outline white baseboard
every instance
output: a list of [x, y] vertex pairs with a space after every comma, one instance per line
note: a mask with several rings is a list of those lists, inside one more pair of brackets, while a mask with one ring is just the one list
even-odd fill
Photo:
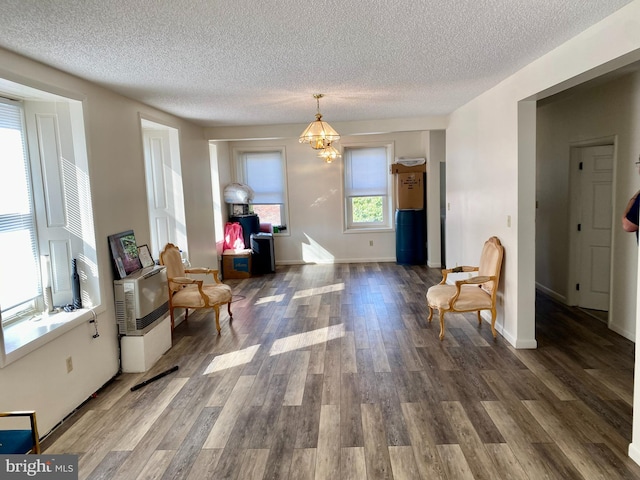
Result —
[[381, 263], [396, 263], [396, 257], [383, 257], [381, 258], [368, 258], [334, 259], [332, 261], [320, 262], [308, 262], [301, 260], [292, 260], [276, 261], [276, 265], [284, 266], [289, 265], [321, 264], [325, 265], [332, 264], [359, 263], [372, 263], [376, 262]]
[[[537, 349], [537, 343], [536, 339], [520, 340], [514, 337], [504, 330], [503, 326], [496, 321], [495, 328], [498, 333], [510, 344], [517, 349]], [[481, 317], [485, 323], [491, 324], [491, 316], [490, 311], [484, 309], [481, 313]]]
[[537, 282], [536, 283], [536, 288], [540, 290], [549, 296], [562, 303], [566, 305], [568, 304], [567, 301], [567, 297], [564, 295], [558, 293]]
[[640, 465], [640, 447], [635, 443], [631, 443], [629, 446], [628, 453], [629, 457], [638, 464]]
[[608, 327], [612, 330], [618, 334], [631, 341], [635, 343], [635, 337], [634, 333], [628, 331], [620, 327], [614, 323], [609, 322]]
[[530, 339], [528, 340], [518, 340], [514, 343], [511, 344], [517, 349], [537, 349], [537, 341], [534, 339]]
[[[556, 292], [536, 282], [536, 288], [540, 290], [551, 297], [560, 302], [564, 305], [570, 306], [567, 300], [567, 297]], [[622, 328], [614, 322], [609, 321], [608, 326], [611, 330], [622, 336], [630, 341], [635, 342], [635, 333]]]

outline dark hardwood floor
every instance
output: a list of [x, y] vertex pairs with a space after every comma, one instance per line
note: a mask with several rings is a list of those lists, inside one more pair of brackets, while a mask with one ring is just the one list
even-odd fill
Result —
[[[540, 293], [536, 300], [537, 350], [515, 350], [500, 336], [494, 341], [488, 323], [478, 327], [475, 315], [448, 314], [446, 338], [440, 343], [438, 319], [428, 325], [425, 291], [440, 280], [439, 270], [388, 263], [280, 266], [276, 274], [226, 282], [234, 287], [233, 322], [222, 318], [222, 335], [217, 337], [212, 313], [196, 313], [174, 331], [174, 345], [148, 373], [119, 375], [42, 442], [46, 453], [78, 453], [81, 479], [421, 479], [640, 479], [640, 468], [626, 454], [631, 439], [634, 345], [585, 312], [561, 305]], [[131, 393], [130, 387], [176, 365], [179, 370]]]

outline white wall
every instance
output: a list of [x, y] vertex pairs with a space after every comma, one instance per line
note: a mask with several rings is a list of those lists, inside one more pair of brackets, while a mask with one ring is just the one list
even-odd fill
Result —
[[538, 139], [537, 144], [537, 198], [539, 206], [536, 219], [536, 282], [562, 302], [568, 298], [569, 240], [569, 179], [570, 145], [599, 139], [616, 137], [616, 162], [614, 185], [614, 214], [612, 238], [613, 261], [611, 268], [611, 281], [609, 322], [610, 328], [630, 339], [635, 340], [636, 278], [638, 251], [635, 235], [626, 234], [621, 228], [620, 218], [630, 197], [640, 188], [640, 180], [635, 162], [640, 151], [640, 73], [628, 74], [604, 84], [585, 89], [573, 89], [542, 102], [537, 111]]
[[427, 217], [427, 266], [435, 268], [439, 268], [443, 265], [444, 261], [441, 254], [441, 217], [440, 213], [441, 193], [440, 183], [441, 165], [446, 161], [446, 134], [444, 130], [426, 132], [429, 134], [429, 153], [427, 157], [427, 204], [429, 208], [429, 213]]
[[184, 195], [189, 257], [192, 266], [215, 268], [218, 263], [214, 222], [214, 201], [212, 191], [209, 146], [203, 136], [201, 127], [181, 123], [180, 132], [181, 161], [182, 165]]
[[[118, 372], [118, 345], [113, 300], [112, 276], [107, 240], [109, 234], [133, 228], [139, 243], [149, 243], [149, 234], [140, 120], [140, 115], [179, 129], [185, 192], [185, 204], [190, 249], [194, 259], [206, 265], [216, 263], [211, 190], [208, 147], [201, 128], [105, 90], [97, 86], [0, 49], [0, 77], [72, 98], [83, 99], [90, 177], [93, 202], [102, 305], [98, 311], [99, 338], [93, 339], [93, 325], [82, 324], [30, 354], [0, 369], [0, 410], [33, 409], [37, 411], [40, 434], [46, 433]], [[65, 359], [72, 356], [74, 370], [67, 375]]]
[[[506, 339], [517, 347], [535, 347], [535, 160], [536, 117], [535, 101], [601, 75], [638, 60], [640, 56], [640, 2], [636, 0], [615, 13], [519, 71], [515, 74], [453, 113], [447, 131], [447, 190], [452, 206], [447, 218], [447, 264], [476, 258], [481, 244], [490, 233], [498, 235], [505, 246], [505, 260], [501, 290], [504, 297], [504, 308], [500, 310], [497, 323]], [[628, 452], [636, 462], [640, 462], [640, 448], [637, 444], [640, 434], [640, 416], [634, 415], [633, 440]], [[640, 385], [640, 355], [636, 354], [635, 385]], [[640, 395], [634, 395], [634, 411], [640, 411]], [[511, 214], [511, 228], [506, 225], [506, 216]], [[638, 308], [636, 303], [636, 325]]]
[[504, 299], [504, 307], [500, 309], [497, 324], [507, 340], [517, 347], [535, 347], [534, 293], [535, 289], [535, 100], [564, 89], [636, 60], [640, 46], [640, 2], [636, 1], [537, 60], [453, 113], [447, 131], [447, 201], [451, 203], [451, 210], [447, 212], [447, 264], [464, 263], [477, 259], [483, 241], [490, 235], [496, 234], [505, 246], [505, 260], [500, 292]]
[[[325, 163], [309, 145], [298, 143], [298, 137], [274, 140], [264, 140], [229, 142], [230, 149], [245, 147], [285, 147], [287, 167], [287, 180], [289, 215], [289, 222], [286, 234], [276, 236], [274, 241], [276, 262], [283, 264], [334, 262], [396, 261], [395, 231], [344, 233], [342, 190], [343, 192], [342, 162], [337, 160], [330, 164]], [[426, 157], [428, 152], [428, 138], [419, 131], [372, 135], [342, 136], [340, 144], [376, 142], [393, 143], [395, 157]], [[300, 126], [298, 133], [305, 127]], [[393, 182], [393, 175], [388, 178]]]
[[[229, 216], [228, 206], [224, 200], [224, 186], [232, 182], [230, 153], [229, 148], [229, 142], [210, 142], [211, 172], [211, 176], [212, 188], [214, 196], [214, 220], [216, 236], [216, 251], [220, 261], [224, 248], [224, 228]], [[218, 269], [222, 268], [219, 262]]]

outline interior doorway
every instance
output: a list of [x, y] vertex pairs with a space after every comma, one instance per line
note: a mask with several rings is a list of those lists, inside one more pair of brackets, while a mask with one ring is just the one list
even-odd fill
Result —
[[611, 276], [612, 232], [614, 217], [613, 185], [615, 158], [615, 149], [612, 141], [606, 141], [600, 144], [575, 145], [571, 147], [570, 205], [570, 263], [568, 304], [580, 307], [600, 320], [608, 321], [607, 313], [609, 309]]

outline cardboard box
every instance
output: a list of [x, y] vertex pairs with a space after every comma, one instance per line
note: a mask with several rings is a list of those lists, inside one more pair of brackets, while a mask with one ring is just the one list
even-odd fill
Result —
[[411, 167], [400, 164], [392, 164], [391, 171], [395, 176], [395, 181], [396, 203], [398, 209], [424, 209], [424, 172], [427, 170], [425, 164]]
[[252, 249], [238, 249], [236, 250], [230, 249], [224, 251], [223, 254], [222, 273], [223, 279], [236, 279], [247, 278], [251, 276], [251, 269]]
[[392, 174], [405, 173], [415, 173], [422, 172], [422, 173], [426, 172], [426, 164], [424, 164], [413, 166], [408, 166], [398, 163], [392, 164], [390, 169]]

